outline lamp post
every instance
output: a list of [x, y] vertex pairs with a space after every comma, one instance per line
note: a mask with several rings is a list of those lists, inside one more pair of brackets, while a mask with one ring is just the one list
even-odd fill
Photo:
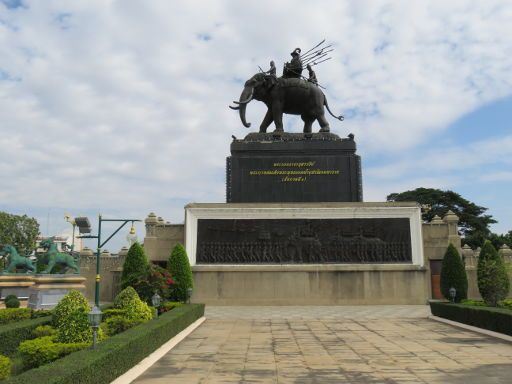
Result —
[[[98, 235], [93, 235], [81, 236], [81, 238], [93, 238], [97, 239], [96, 265], [96, 273], [95, 296], [95, 305], [99, 308], [100, 280], [100, 258], [101, 248], [114, 236], [128, 223], [131, 222], [133, 227], [133, 222], [139, 222], [142, 220], [134, 219], [103, 219], [100, 213], [98, 217]], [[101, 239], [102, 225], [103, 222], [121, 222], [118, 228], [108, 237], [102, 243]]]
[[456, 289], [453, 287], [452, 287], [449, 289], [449, 293], [452, 303], [454, 303], [456, 295]]
[[102, 313], [100, 309], [95, 305], [92, 309], [88, 314], [88, 319], [91, 326], [93, 330], [93, 340], [92, 349], [96, 349], [97, 335], [97, 331], [99, 327], [102, 317]]
[[161, 299], [156, 290], [154, 294], [151, 298], [152, 304], [155, 309], [155, 318], [158, 317], [158, 309], [160, 305]]

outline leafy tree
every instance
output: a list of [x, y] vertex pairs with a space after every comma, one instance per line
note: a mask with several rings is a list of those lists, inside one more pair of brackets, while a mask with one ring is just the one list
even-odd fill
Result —
[[503, 260], [494, 247], [491, 242], [486, 240], [482, 248], [478, 259], [477, 274], [478, 287], [481, 295], [486, 304], [492, 306], [497, 306], [498, 302], [506, 298], [509, 291], [510, 284], [507, 272]]
[[36, 247], [36, 238], [39, 233], [39, 225], [36, 219], [28, 217], [27, 215], [15, 215], [4, 212], [0, 212], [0, 245], [4, 245], [9, 244], [14, 246], [20, 254], [30, 253]]
[[184, 302], [188, 299], [187, 289], [193, 287], [192, 273], [188, 257], [184, 248], [179, 242], [172, 251], [168, 261], [167, 268], [170, 272], [173, 278], [175, 284], [173, 290], [174, 300]]
[[459, 231], [463, 237], [463, 243], [475, 248], [482, 245], [484, 241], [491, 235], [489, 225], [497, 222], [490, 215], [486, 215], [487, 208], [479, 206], [474, 203], [467, 200], [457, 193], [449, 190], [445, 191], [431, 188], [419, 188], [412, 190], [399, 193], [393, 193], [387, 196], [387, 201], [415, 201], [423, 205], [428, 205], [432, 208], [423, 214], [423, 219], [430, 222], [435, 215], [442, 217], [450, 210], [454, 212], [459, 218]]
[[123, 265], [123, 269], [121, 277], [121, 288], [124, 289], [130, 286], [137, 287], [138, 282], [146, 277], [148, 272], [149, 264], [148, 260], [146, 256], [143, 248], [140, 244], [136, 242], [130, 248], [126, 257], [125, 261]]
[[456, 289], [456, 295], [454, 299], [455, 302], [459, 302], [464, 299], [467, 299], [468, 281], [464, 265], [458, 251], [453, 244], [450, 243], [443, 258], [442, 263], [440, 279], [441, 291], [443, 295], [446, 299], [451, 300], [451, 297], [449, 291], [452, 287]]
[[510, 248], [512, 249], [512, 231], [510, 231], [506, 234], [499, 234], [491, 233], [488, 239], [489, 239], [495, 248], [498, 249], [502, 247], [500, 246], [506, 245]]

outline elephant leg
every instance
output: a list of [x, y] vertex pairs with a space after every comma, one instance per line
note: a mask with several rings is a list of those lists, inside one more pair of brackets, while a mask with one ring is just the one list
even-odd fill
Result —
[[267, 129], [272, 122], [273, 121], [273, 117], [272, 110], [270, 109], [268, 109], [264, 118], [260, 126], [260, 133], [266, 133]]
[[276, 128], [275, 132], [283, 132], [283, 120], [282, 122], [283, 113], [281, 108], [280, 105], [273, 105], [272, 108], [273, 119], [275, 124]]
[[303, 132], [306, 133], [312, 133], [312, 126], [314, 119], [307, 117], [306, 117], [302, 115], [301, 117], [304, 122], [304, 127]]
[[318, 121], [321, 127], [320, 132], [328, 132], [330, 131], [330, 127], [328, 122], [324, 114], [322, 114], [318, 116]]

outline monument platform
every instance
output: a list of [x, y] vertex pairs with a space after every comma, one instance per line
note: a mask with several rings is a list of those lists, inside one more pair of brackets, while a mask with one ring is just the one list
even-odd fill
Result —
[[361, 159], [356, 153], [356, 144], [351, 134], [347, 139], [331, 133], [284, 133], [277, 135], [270, 133], [250, 133], [242, 140], [235, 139], [231, 144], [231, 156], [227, 158], [226, 175], [226, 199], [228, 203], [267, 202], [353, 202], [362, 201]]

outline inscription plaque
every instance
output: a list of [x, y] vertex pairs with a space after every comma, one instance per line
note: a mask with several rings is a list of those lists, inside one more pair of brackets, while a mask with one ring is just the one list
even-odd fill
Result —
[[356, 145], [352, 138], [342, 139], [333, 134], [314, 134], [307, 140], [303, 134], [287, 133], [277, 141], [271, 134], [251, 134], [242, 140], [235, 140], [231, 145], [231, 156], [227, 158], [227, 202], [343, 202], [362, 201], [361, 168], [359, 156], [355, 155]]
[[198, 219], [198, 226], [196, 259], [197, 263], [215, 264], [308, 263], [412, 263], [410, 223], [408, 218], [370, 218], [366, 219]]

